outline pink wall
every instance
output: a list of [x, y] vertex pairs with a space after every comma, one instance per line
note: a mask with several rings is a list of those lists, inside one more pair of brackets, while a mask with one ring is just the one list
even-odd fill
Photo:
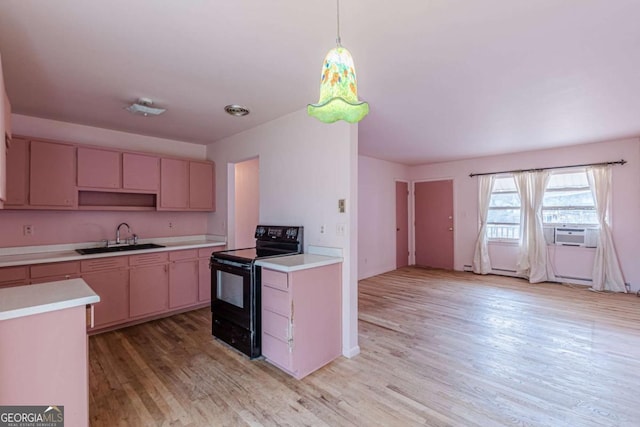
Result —
[[358, 230], [358, 278], [361, 279], [395, 269], [396, 259], [395, 184], [396, 180], [409, 181], [409, 167], [395, 163], [364, 156], [358, 156], [358, 195], [359, 199]]
[[254, 159], [241, 162], [235, 164], [235, 247], [251, 247], [255, 245], [255, 228], [259, 221], [259, 158]]
[[[455, 257], [454, 268], [461, 271], [465, 265], [470, 265], [473, 257], [474, 244], [478, 229], [477, 202], [477, 179], [467, 176], [472, 172], [490, 172], [523, 168], [548, 167], [625, 159], [629, 164], [613, 167], [613, 198], [611, 210], [614, 239], [625, 278], [635, 290], [640, 289], [640, 265], [637, 261], [637, 254], [640, 247], [638, 240], [640, 231], [640, 139], [631, 139], [504, 155], [411, 167], [410, 176], [413, 181], [453, 177], [454, 181], [454, 211]], [[573, 256], [563, 253], [555, 266], [561, 271], [569, 271], [573, 274], [587, 274], [590, 278], [590, 257], [578, 251], [588, 251], [588, 249], [570, 248], [576, 251]], [[496, 263], [504, 268], [509, 265], [508, 259], [513, 258], [508, 246], [495, 253], [505, 250], [504, 259], [495, 259]], [[511, 251], [515, 251], [517, 247], [511, 245]]]
[[[634, 291], [640, 289], [640, 263], [636, 262], [640, 246], [638, 239], [640, 232], [640, 138], [631, 139], [504, 155], [408, 167], [408, 177], [413, 181], [437, 179], [454, 179], [454, 269], [463, 270], [465, 265], [471, 265], [475, 240], [478, 232], [477, 197], [477, 179], [467, 176], [473, 172], [490, 172], [523, 168], [548, 167], [625, 159], [629, 164], [613, 167], [613, 188], [611, 213], [614, 239], [624, 275]], [[395, 223], [392, 213], [386, 212], [385, 205], [394, 205], [393, 194], [385, 190], [381, 183], [375, 183], [378, 179], [384, 181], [386, 186], [393, 186], [393, 176], [390, 171], [404, 166], [360, 156], [360, 234], [389, 229]], [[395, 254], [395, 241], [388, 237], [384, 242], [391, 247], [381, 250], [368, 248], [381, 242], [365, 241], [362, 236], [360, 257], [361, 277], [393, 269], [393, 258]], [[564, 248], [560, 253], [552, 253], [557, 271], [579, 277], [590, 276], [592, 254], [589, 249], [575, 248]], [[503, 269], [515, 269], [515, 246], [502, 244], [491, 248], [494, 264]], [[368, 256], [368, 264], [362, 264], [363, 257], [380, 250], [379, 257]]]
[[[133, 232], [143, 239], [150, 238], [206, 234], [207, 222], [207, 212], [98, 212], [32, 211], [17, 211], [5, 210], [0, 212], [0, 247], [26, 246], [52, 244], [95, 242], [105, 239], [114, 240], [117, 225], [122, 222], [127, 222], [131, 227]], [[23, 225], [32, 225], [34, 231], [32, 236], [23, 236]]]

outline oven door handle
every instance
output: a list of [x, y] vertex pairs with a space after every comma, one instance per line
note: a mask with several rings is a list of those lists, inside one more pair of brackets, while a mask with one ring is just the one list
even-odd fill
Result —
[[242, 263], [228, 260], [212, 259], [210, 261], [210, 268], [214, 268], [219, 265], [219, 266], [223, 266], [240, 268], [244, 270], [250, 270], [251, 268], [251, 264]]

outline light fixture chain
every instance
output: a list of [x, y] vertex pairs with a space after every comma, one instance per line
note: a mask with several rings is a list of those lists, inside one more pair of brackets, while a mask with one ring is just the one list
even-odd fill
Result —
[[341, 46], [340, 26], [340, 4], [339, 0], [336, 0], [337, 4], [337, 37], [336, 41], [338, 46]]

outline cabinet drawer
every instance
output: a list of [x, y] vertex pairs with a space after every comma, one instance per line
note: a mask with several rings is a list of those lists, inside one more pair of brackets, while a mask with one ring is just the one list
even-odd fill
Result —
[[78, 278], [81, 276], [78, 274], [67, 274], [63, 275], [49, 276], [46, 277], [34, 279], [31, 280], [31, 284], [38, 284], [52, 282], [73, 279]]
[[193, 259], [197, 258], [197, 251], [196, 249], [193, 249], [189, 250], [184, 250], [174, 251], [169, 253], [169, 258], [172, 262], [173, 261], [188, 259]]
[[15, 267], [10, 267], [0, 268], [0, 284], [10, 283], [17, 282], [25, 281], [27, 278], [27, 266], [17, 266]]
[[31, 278], [34, 279], [46, 277], [51, 277], [55, 276], [62, 277], [79, 273], [79, 262], [75, 261], [69, 262], [61, 262], [57, 263], [33, 265], [30, 267], [31, 271]]
[[271, 362], [279, 366], [288, 370], [291, 370], [290, 354], [289, 350], [288, 343], [279, 340], [267, 334], [262, 334], [262, 354]]
[[213, 252], [217, 252], [223, 250], [224, 250], [225, 246], [216, 246], [214, 247], [210, 247], [202, 248], [198, 249], [198, 257], [201, 258], [209, 258], [212, 254]]
[[168, 262], [168, 252], [160, 252], [156, 253], [150, 253], [146, 254], [134, 255], [129, 257], [129, 261], [131, 266], [145, 265], [150, 264], [164, 263]]
[[81, 261], [81, 270], [83, 273], [87, 272], [91, 272], [105, 270], [121, 268], [126, 268], [128, 265], [128, 257], [124, 256], [118, 256], [114, 257], [109, 257], [92, 259]]
[[286, 290], [288, 289], [288, 280], [287, 273], [262, 268], [262, 284], [269, 287]]
[[290, 316], [289, 303], [289, 296], [288, 292], [264, 286], [262, 290], [262, 306], [263, 310], [268, 310], [279, 314], [285, 316]]
[[288, 341], [289, 331], [289, 318], [267, 310], [263, 310], [262, 315], [263, 329], [264, 333], [272, 336], [286, 342]]

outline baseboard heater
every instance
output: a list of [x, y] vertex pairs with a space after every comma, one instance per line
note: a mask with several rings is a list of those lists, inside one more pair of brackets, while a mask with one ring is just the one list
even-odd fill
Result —
[[516, 271], [514, 270], [506, 269], [496, 268], [492, 268], [492, 271], [498, 271], [503, 272], [514, 273], [515, 275]]
[[569, 276], [555, 275], [556, 278], [561, 279], [579, 280], [581, 281], [592, 282], [592, 279], [588, 278], [584, 278]]

